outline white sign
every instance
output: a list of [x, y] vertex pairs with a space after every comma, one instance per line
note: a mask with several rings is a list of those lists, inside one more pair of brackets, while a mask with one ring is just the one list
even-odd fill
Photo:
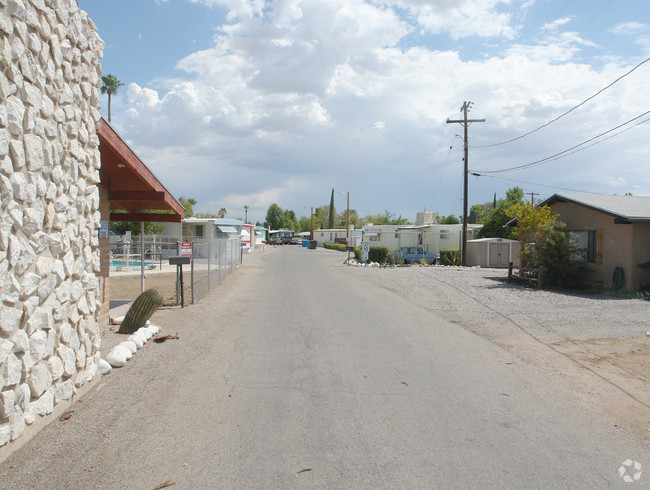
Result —
[[181, 242], [180, 251], [180, 255], [183, 256], [187, 256], [192, 257], [192, 243], [190, 242]]
[[368, 242], [362, 242], [362, 258], [365, 263], [366, 261], [367, 263], [369, 254], [370, 248], [370, 243]]

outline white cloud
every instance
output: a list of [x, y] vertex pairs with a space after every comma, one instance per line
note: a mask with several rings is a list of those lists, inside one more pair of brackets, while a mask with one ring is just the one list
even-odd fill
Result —
[[[512, 25], [512, 15], [507, 12], [499, 11], [498, 6], [509, 4], [511, 0], [377, 0], [377, 3], [405, 9], [413, 15], [425, 30], [434, 34], [447, 33], [454, 39], [477, 35], [483, 37], [498, 37], [513, 38], [518, 27]], [[527, 4], [519, 8], [527, 8]]]
[[[404, 39], [421, 27], [456, 38], [470, 35], [511, 37], [518, 35], [509, 12], [498, 10], [510, 2], [448, 1], [275, 0], [270, 2], [235, 0], [192, 0], [229, 9], [230, 23], [221, 26], [211, 48], [196, 52], [177, 62], [181, 77], [159, 82], [158, 90], [133, 84], [127, 88], [128, 108], [123, 126], [145, 161], [155, 162], [156, 172], [174, 194], [197, 197], [199, 210], [251, 207], [249, 218], [261, 220], [272, 201], [303, 215], [302, 207], [328, 203], [330, 189], [350, 190], [353, 208], [373, 214], [386, 208], [411, 218], [424, 206], [448, 214], [456, 211], [461, 173], [462, 144], [454, 138], [461, 126], [444, 123], [447, 117], [455, 118], [464, 99], [476, 102], [470, 116], [485, 117], [487, 122], [470, 126], [470, 146], [503, 141], [539, 126], [585, 99], [629, 69], [631, 63], [618, 59], [597, 68], [575, 61], [577, 54], [591, 42], [564, 30], [569, 19], [560, 19], [546, 26], [545, 40], [536, 44], [519, 40], [499, 54], [468, 62], [456, 51], [402, 45]], [[560, 151], [633, 117], [650, 104], [642, 68], [593, 101], [547, 129], [516, 143], [487, 149], [471, 148], [470, 167], [478, 171], [502, 168], [530, 162]], [[640, 159], [638, 146], [628, 147], [615, 138], [567, 159], [505, 177], [595, 191], [641, 181], [621, 163]], [[474, 193], [503, 194], [513, 183], [476, 179], [471, 185]], [[411, 25], [391, 5], [406, 9], [417, 18]], [[642, 140], [643, 127], [625, 134]], [[613, 161], [621, 168], [616, 178], [611, 176]]]

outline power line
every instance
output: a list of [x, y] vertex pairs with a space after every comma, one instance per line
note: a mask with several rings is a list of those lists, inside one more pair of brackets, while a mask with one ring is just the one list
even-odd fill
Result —
[[595, 195], [605, 195], [605, 194], [571, 188], [564, 187], [560, 186], [540, 184], [541, 183], [511, 179], [489, 175], [484, 175], [480, 173], [476, 172], [471, 172], [471, 175], [478, 177], [490, 178], [490, 179], [529, 185], [554, 189], [556, 189]]
[[[649, 114], [650, 114], [650, 111], [647, 111], [617, 126], [584, 141], [572, 147], [545, 158], [533, 162], [504, 169], [488, 171], [483, 171], [483, 173], [490, 174], [499, 173], [533, 167], [545, 163], [558, 159], [564, 156], [575, 153], [574, 150], [583, 146], [628, 124]], [[639, 123], [641, 124], [647, 121], [647, 119]]]
[[594, 94], [562, 114], [542, 125], [522, 135], [502, 142], [493, 144], [472, 146], [472, 148], [488, 148], [502, 145], [516, 141], [530, 135], [546, 127], [562, 118], [583, 105], [614, 85], [621, 80], [629, 75], [641, 66], [649, 61], [650, 61], [650, 57], [647, 58], [627, 72], [619, 77], [608, 85], [598, 91]]

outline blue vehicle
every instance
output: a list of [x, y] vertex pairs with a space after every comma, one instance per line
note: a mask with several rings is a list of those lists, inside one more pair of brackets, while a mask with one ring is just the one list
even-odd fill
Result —
[[404, 247], [397, 250], [397, 255], [403, 257], [403, 264], [409, 264], [418, 263], [424, 260], [425, 261], [430, 264], [436, 264], [439, 259], [439, 254], [433, 253], [429, 253], [425, 252], [423, 248], [419, 247]]

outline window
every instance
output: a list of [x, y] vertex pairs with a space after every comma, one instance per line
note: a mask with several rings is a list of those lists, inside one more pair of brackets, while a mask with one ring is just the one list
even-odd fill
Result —
[[200, 238], [204, 236], [204, 225], [196, 225], [195, 228], [195, 236]]
[[333, 233], [330, 232], [330, 239], [329, 237], [330, 241], [331, 243], [333, 239]]
[[400, 238], [400, 234], [399, 232], [395, 232], [395, 238], [399, 239]]
[[440, 232], [440, 239], [445, 239], [445, 240], [450, 238], [449, 235], [449, 230], [447, 229], [441, 229]]
[[568, 231], [567, 234], [571, 245], [576, 246], [579, 250], [577, 254], [572, 257], [573, 260], [582, 261], [588, 263], [596, 263], [602, 261], [602, 232], [599, 230], [589, 230], [587, 231]]
[[380, 237], [380, 236], [379, 232], [377, 235], [369, 237], [369, 241], [373, 241], [375, 242], [379, 241]]
[[322, 237], [324, 237], [324, 232], [321, 232], [320, 235]]

